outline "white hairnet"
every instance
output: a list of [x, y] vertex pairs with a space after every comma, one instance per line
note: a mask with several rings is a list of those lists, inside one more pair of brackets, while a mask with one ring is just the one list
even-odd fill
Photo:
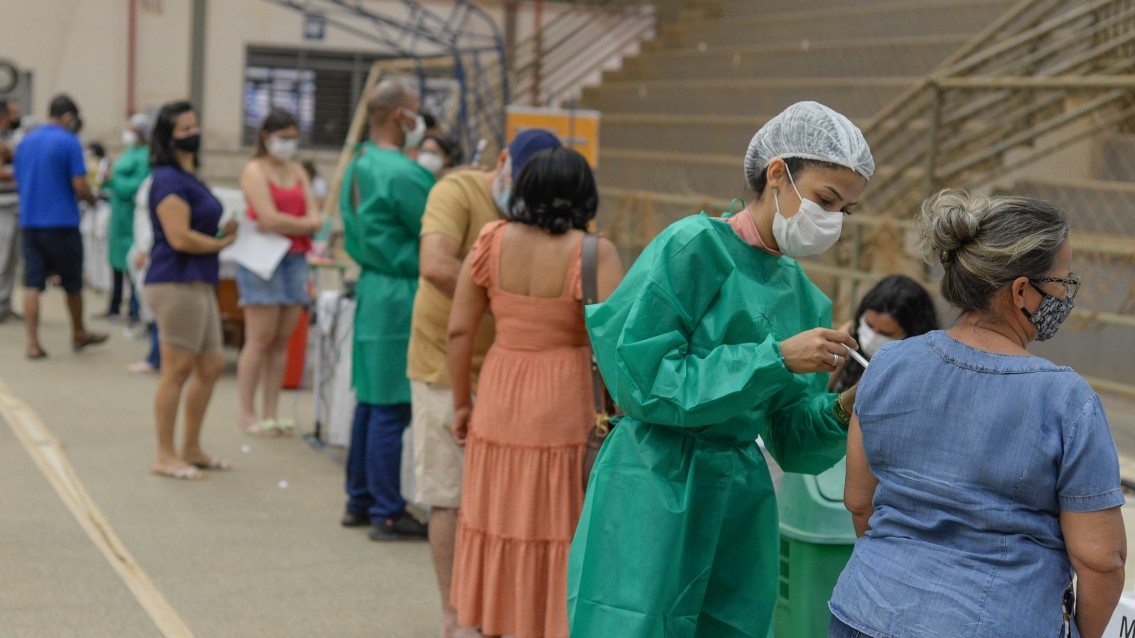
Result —
[[129, 118], [129, 123], [136, 128], [141, 136], [147, 140], [148, 140], [152, 129], [153, 122], [151, 117], [144, 113], [136, 113]]
[[831, 163], [849, 168], [867, 179], [872, 176], [875, 166], [870, 149], [861, 131], [847, 117], [817, 102], [807, 101], [794, 104], [766, 123], [752, 138], [745, 157], [744, 168], [747, 183], [753, 184], [758, 173], [764, 170], [773, 159], [794, 157]]

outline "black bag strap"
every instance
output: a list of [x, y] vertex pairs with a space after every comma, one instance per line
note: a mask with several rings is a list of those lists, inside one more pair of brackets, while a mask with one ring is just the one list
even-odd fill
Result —
[[[581, 269], [583, 305], [599, 303], [598, 292], [598, 251], [599, 235], [591, 233], [586, 233], [583, 239], [581, 249]], [[605, 432], [607, 428], [607, 414], [604, 396], [605, 386], [597, 362], [593, 347], [591, 353], [591, 362], [593, 393], [597, 427]]]

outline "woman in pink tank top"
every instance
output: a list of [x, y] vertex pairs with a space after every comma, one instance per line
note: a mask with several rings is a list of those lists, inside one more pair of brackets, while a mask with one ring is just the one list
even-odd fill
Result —
[[[249, 206], [247, 216], [256, 222], [261, 232], [282, 234], [291, 240], [291, 246], [267, 280], [239, 264], [236, 278], [245, 319], [245, 341], [238, 360], [238, 375], [241, 415], [236, 425], [247, 433], [259, 436], [294, 435], [294, 420], [279, 418], [278, 399], [284, 376], [288, 342], [303, 308], [311, 302], [307, 291], [308, 271], [306, 255], [311, 249], [310, 235], [320, 229], [322, 222], [307, 175], [300, 164], [292, 160], [297, 148], [298, 127], [294, 116], [281, 109], [273, 109], [263, 122], [258, 135], [255, 155], [242, 172], [241, 186]], [[263, 395], [260, 413], [255, 409], [256, 388], [261, 381]]]

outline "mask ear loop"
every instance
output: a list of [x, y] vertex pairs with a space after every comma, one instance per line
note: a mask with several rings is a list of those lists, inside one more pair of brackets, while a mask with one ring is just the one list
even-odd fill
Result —
[[790, 170], [788, 168], [785, 164], [785, 171], [789, 178], [791, 184], [799, 199], [803, 202], [803, 198], [799, 192], [794, 182], [794, 180]]
[[730, 204], [730, 207], [728, 211], [722, 214], [722, 218], [726, 219], [730, 218], [735, 214], [734, 212], [739, 203], [743, 211], [745, 204], [744, 200], [737, 198], [733, 198]]

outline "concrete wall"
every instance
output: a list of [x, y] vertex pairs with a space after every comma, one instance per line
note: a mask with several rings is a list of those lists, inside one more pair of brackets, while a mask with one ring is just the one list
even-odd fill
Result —
[[[156, 107], [169, 100], [187, 97], [189, 91], [191, 0], [0, 0], [4, 29], [0, 56], [33, 73], [32, 115], [45, 119], [50, 97], [66, 90], [79, 104], [85, 124], [84, 138], [116, 141], [127, 111], [127, 43], [129, 2], [137, 2], [137, 78], [135, 90], [137, 108]], [[243, 74], [247, 46], [277, 46], [318, 50], [381, 52], [379, 45], [328, 25], [323, 41], [304, 41], [301, 14], [263, 0], [208, 0], [206, 32], [204, 118], [206, 144], [228, 149], [240, 145]], [[394, 17], [404, 13], [400, 0], [368, 0], [366, 6]], [[500, 25], [503, 19], [503, 2], [485, 0], [477, 3]], [[532, 32], [533, 16], [524, 8], [517, 20], [517, 35], [521, 38]], [[422, 2], [445, 16], [453, 2], [426, 0]], [[549, 2], [544, 12], [545, 23], [561, 10]]]

